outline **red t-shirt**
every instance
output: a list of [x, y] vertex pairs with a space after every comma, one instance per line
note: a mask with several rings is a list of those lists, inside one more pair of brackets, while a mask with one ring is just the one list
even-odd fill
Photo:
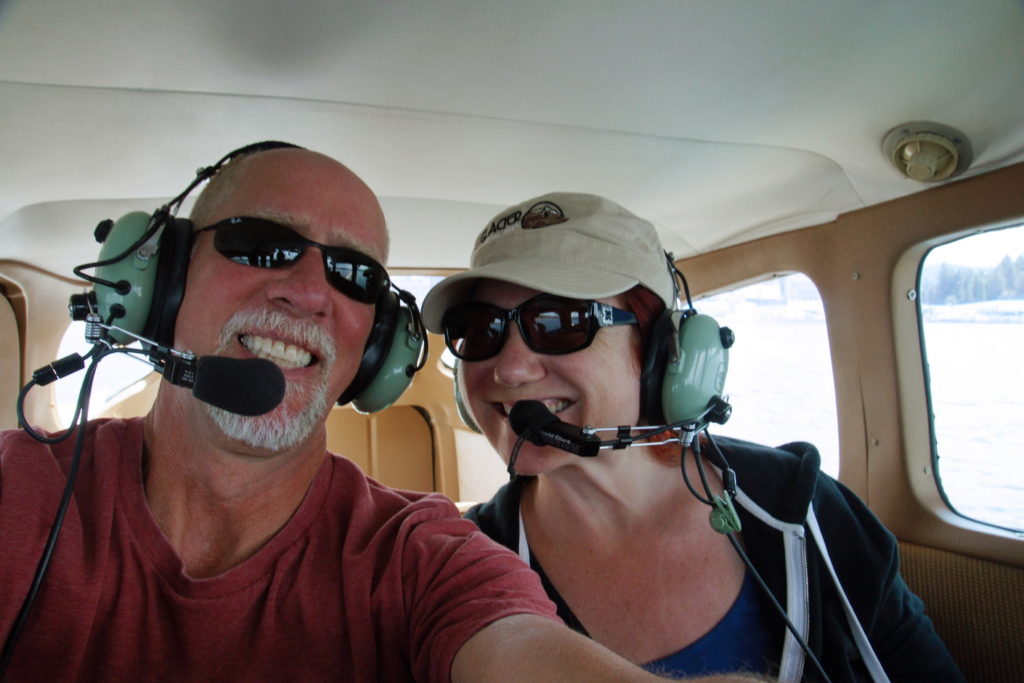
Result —
[[[515, 555], [487, 539], [442, 496], [392, 490], [366, 477], [354, 464], [338, 456], [327, 457], [299, 508], [289, 522], [254, 556], [220, 576], [196, 581], [183, 573], [181, 561], [147, 509], [141, 473], [142, 421], [99, 420], [89, 424], [77, 484], [51, 564], [7, 673], [9, 680], [196, 680], [241, 681], [314, 680], [448, 680], [453, 656], [470, 636], [494, 620], [523, 612], [557, 618], [536, 577]], [[0, 637], [6, 638], [23, 601], [57, 509], [75, 437], [53, 447], [40, 444], [20, 431], [0, 433]]]

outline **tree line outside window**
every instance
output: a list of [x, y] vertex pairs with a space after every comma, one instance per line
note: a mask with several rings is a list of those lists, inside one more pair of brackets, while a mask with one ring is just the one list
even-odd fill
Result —
[[946, 263], [926, 265], [923, 271], [921, 293], [923, 303], [931, 305], [950, 305], [1002, 299], [1024, 299], [1024, 253], [1012, 259], [1008, 254], [994, 267], [987, 268], [966, 266]]

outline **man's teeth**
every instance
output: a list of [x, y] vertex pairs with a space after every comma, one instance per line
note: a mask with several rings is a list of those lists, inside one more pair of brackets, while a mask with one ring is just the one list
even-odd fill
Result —
[[282, 341], [253, 335], [241, 335], [241, 342], [248, 350], [258, 357], [269, 360], [286, 369], [304, 367], [310, 363], [312, 357], [311, 352], [291, 344], [286, 344]]

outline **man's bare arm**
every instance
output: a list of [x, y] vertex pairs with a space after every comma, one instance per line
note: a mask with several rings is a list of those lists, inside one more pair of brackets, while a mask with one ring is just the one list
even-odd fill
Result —
[[[547, 619], [533, 615], [516, 615], [493, 623], [472, 636], [457, 653], [452, 668], [452, 681], [456, 683], [512, 681], [532, 683], [578, 681], [590, 683], [605, 681], [661, 681], [666, 680], [650, 674], [586, 637]], [[722, 676], [697, 679], [711, 683], [769, 680], [758, 677]]]

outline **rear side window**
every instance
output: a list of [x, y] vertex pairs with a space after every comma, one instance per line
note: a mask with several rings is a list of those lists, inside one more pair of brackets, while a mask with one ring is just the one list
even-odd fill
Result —
[[813, 442], [821, 454], [823, 471], [838, 477], [839, 463], [838, 430], [833, 373], [823, 305], [817, 289], [807, 276], [797, 273], [782, 276], [694, 301], [699, 312], [711, 315], [722, 325], [733, 329], [736, 340], [730, 351], [725, 393], [734, 410], [727, 424], [710, 426], [711, 433], [731, 436], [773, 446], [793, 441]]
[[921, 265], [918, 287], [923, 350], [931, 416], [933, 467], [940, 490], [951, 509], [965, 517], [1013, 530], [1024, 530], [1024, 310], [1024, 227], [1020, 226], [966, 237], [930, 250]]

